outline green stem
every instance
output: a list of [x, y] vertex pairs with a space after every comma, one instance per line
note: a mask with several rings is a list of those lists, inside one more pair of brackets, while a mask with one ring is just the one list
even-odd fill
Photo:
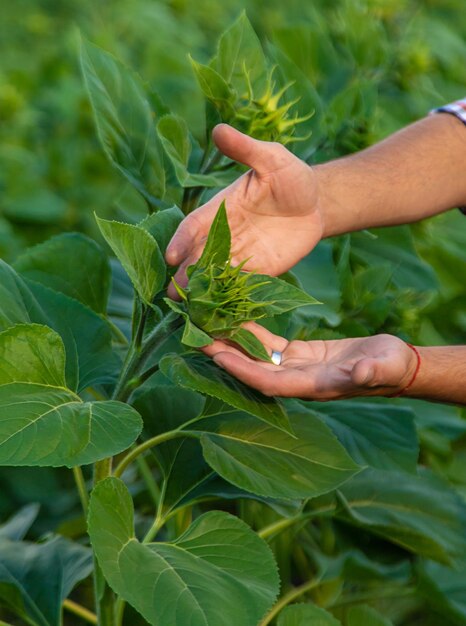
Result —
[[145, 326], [147, 319], [149, 311], [149, 307], [143, 303], [141, 303], [141, 311], [138, 325], [137, 326], [136, 333], [134, 339], [134, 345], [136, 350], [139, 350], [141, 346], [144, 334]]
[[332, 504], [310, 511], [301, 513], [293, 517], [281, 519], [265, 527], [257, 533], [261, 538], [267, 540], [274, 537], [281, 532], [302, 521], [306, 521], [323, 513], [335, 511], [336, 505]]
[[63, 603], [63, 607], [68, 611], [73, 614], [78, 616], [82, 619], [90, 624], [97, 625], [98, 623], [96, 615], [84, 607], [73, 601], [69, 599], [65, 599]]
[[283, 596], [275, 605], [272, 609], [260, 623], [259, 626], [267, 626], [276, 616], [282, 609], [304, 594], [318, 586], [321, 582], [321, 578], [314, 578], [298, 587], [292, 589]]
[[114, 335], [118, 340], [119, 343], [126, 345], [129, 343], [127, 338], [117, 325], [110, 319], [108, 317], [104, 317], [105, 320], [109, 325]]
[[73, 473], [76, 485], [81, 503], [85, 518], [87, 516], [88, 502], [88, 494], [86, 486], [81, 467], [77, 466], [73, 468]]
[[[112, 591], [106, 582], [99, 564], [94, 553], [94, 588], [97, 619], [98, 626], [114, 626], [114, 605], [115, 599]], [[112, 465], [112, 458], [110, 457], [94, 464], [94, 486], [106, 478], [111, 475]]]
[[114, 474], [115, 477], [121, 477], [126, 468], [140, 455], [145, 452], [145, 451], [162, 443], [178, 437], [186, 436], [187, 437], [198, 438], [198, 434], [191, 431], [185, 431], [180, 428], [166, 432], [151, 438], [132, 449], [122, 460], [115, 469]]
[[136, 387], [140, 386], [141, 382], [139, 377], [139, 373], [144, 367], [155, 350], [163, 344], [174, 331], [182, 325], [183, 319], [176, 313], [170, 312], [161, 320], [142, 344], [139, 349], [133, 344], [130, 349], [121, 375], [113, 394], [113, 399], [125, 402], [129, 397]]

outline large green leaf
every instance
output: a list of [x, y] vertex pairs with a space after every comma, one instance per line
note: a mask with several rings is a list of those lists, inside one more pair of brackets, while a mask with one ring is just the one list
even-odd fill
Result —
[[164, 255], [167, 247], [177, 228], [185, 216], [179, 207], [173, 205], [173, 207], [150, 214], [137, 225], [148, 231], [156, 240], [162, 254]]
[[[190, 492], [195, 489], [209, 476], [213, 474], [212, 469], [208, 466], [203, 457], [201, 447], [198, 441], [181, 437], [176, 439], [162, 443], [152, 450], [162, 473], [165, 485], [164, 500], [163, 504], [166, 510], [176, 507], [183, 498], [188, 497]], [[177, 428], [201, 415], [205, 400], [201, 395], [193, 391], [170, 385], [154, 385], [136, 394], [132, 403], [134, 407], [142, 416], [144, 423], [143, 437], [153, 437]]]
[[418, 256], [414, 247], [413, 238], [409, 226], [379, 229], [375, 230], [376, 237], [370, 237], [365, 234], [357, 233], [351, 236], [351, 253], [369, 265], [378, 264], [383, 260], [390, 262], [393, 267], [393, 281], [398, 287], [415, 289], [421, 291], [438, 291], [438, 282], [433, 269]]
[[330, 430], [314, 414], [290, 416], [291, 425], [296, 438], [251, 416], [240, 413], [201, 420], [190, 428], [203, 432], [201, 439], [204, 455], [208, 463], [225, 479], [241, 488], [256, 494], [276, 498], [312, 498], [333, 490], [358, 472], [360, 468], [355, 464]]
[[66, 381], [69, 388], [79, 391], [99, 383], [109, 384], [114, 383], [121, 365], [119, 359], [112, 349], [112, 336], [110, 328], [106, 321], [89, 308], [74, 299], [47, 288], [40, 284], [25, 280], [30, 292], [39, 304], [48, 325], [60, 335], [64, 343], [66, 355]]
[[50, 385], [60, 387], [66, 386], [65, 377], [65, 349], [60, 336], [48, 327], [35, 324], [28, 325], [24, 324], [19, 324], [0, 333], [0, 385], [15, 382], [26, 382]]
[[383, 616], [370, 606], [366, 605], [361, 605], [357, 606], [354, 606], [349, 609], [347, 617], [347, 626], [393, 626], [391, 621]]
[[0, 332], [18, 324], [29, 324], [34, 323], [49, 326], [60, 335], [65, 346], [66, 358], [66, 381], [69, 388], [78, 391], [97, 383], [113, 383], [120, 365], [119, 360], [112, 350], [112, 336], [108, 324], [98, 315], [90, 309], [76, 300], [47, 288], [38, 283], [23, 279], [9, 266], [0, 260]]
[[143, 196], [150, 202], [157, 205], [159, 199], [163, 198], [165, 187], [165, 175], [162, 152], [156, 132], [152, 112], [138, 77], [110, 54], [83, 40], [81, 55], [81, 64], [86, 86], [93, 109], [99, 138], [106, 154], [110, 161]]
[[211, 225], [205, 246], [201, 256], [196, 263], [196, 267], [201, 268], [207, 268], [212, 265], [217, 265], [222, 266], [229, 261], [231, 244], [231, 233], [229, 227], [226, 210], [225, 202], [222, 202]]
[[268, 304], [261, 309], [264, 314], [268, 316], [278, 315], [302, 306], [320, 304], [316, 299], [306, 293], [301, 289], [281, 279], [260, 274], [257, 274], [251, 277], [250, 284], [263, 284], [259, 286], [251, 293], [251, 300], [255, 302], [264, 302]]
[[337, 626], [341, 626], [341, 622], [328, 612], [321, 608], [311, 604], [295, 604], [285, 608], [280, 614], [277, 624], [277, 626], [312, 626]]
[[289, 421], [281, 403], [277, 399], [264, 396], [231, 376], [224, 370], [216, 366], [211, 359], [199, 354], [191, 353], [183, 356], [175, 354], [165, 355], [160, 362], [160, 369], [168, 378], [177, 384], [216, 398], [220, 399], [234, 407], [252, 414], [269, 424], [288, 432], [290, 431]]
[[178, 182], [184, 187], [194, 187], [198, 186], [207, 187], [218, 187], [228, 185], [231, 181], [231, 173], [217, 172], [207, 174], [195, 173], [191, 173], [188, 168], [191, 151], [191, 140], [187, 124], [184, 119], [174, 114], [170, 114], [163, 117], [159, 122], [157, 128], [159, 135], [165, 150], [173, 165]]
[[194, 521], [185, 533], [172, 543], [140, 544], [134, 536], [132, 500], [124, 484], [117, 479], [108, 478], [98, 484], [91, 496], [89, 514], [89, 534], [99, 563], [110, 586], [141, 613], [151, 625], [192, 626], [238, 626], [255, 626], [272, 604], [278, 592], [279, 582], [276, 566], [270, 548], [244, 522], [224, 512], [209, 512]]
[[33, 296], [22, 278], [8, 265], [4, 261], [0, 259], [0, 331], [17, 324], [27, 324], [34, 322], [41, 324], [47, 324], [46, 316]]
[[413, 552], [448, 564], [464, 557], [466, 553], [466, 504], [448, 485], [438, 478], [426, 472], [418, 476], [376, 470], [371, 468], [364, 471], [340, 489], [339, 496], [342, 508], [338, 514], [340, 518], [385, 538]]
[[449, 568], [431, 561], [421, 563], [419, 570], [420, 576], [420, 592], [430, 606], [437, 610], [443, 615], [447, 615], [460, 624], [466, 623], [466, 564], [464, 563], [458, 568]]
[[35, 626], [62, 626], [62, 603], [77, 583], [87, 577], [92, 572], [92, 554], [89, 549], [59, 537], [43, 543], [36, 544], [4, 540], [0, 541], [0, 603], [21, 616]]
[[0, 386], [0, 464], [14, 466], [72, 466], [88, 464], [121, 452], [129, 447], [139, 435], [142, 425], [139, 414], [130, 406], [116, 401], [84, 402], [70, 390], [64, 388], [32, 383], [17, 382]]
[[415, 474], [419, 448], [412, 412], [407, 408], [372, 402], [366, 402], [350, 400], [323, 404], [313, 404], [312, 407], [318, 411], [322, 418], [333, 431], [355, 461], [361, 464], [368, 465], [379, 469], [405, 471]]
[[[218, 53], [213, 62], [213, 66], [226, 82], [232, 84], [241, 96], [247, 95], [249, 83], [254, 87], [259, 87], [263, 84], [267, 69], [267, 62], [259, 39], [247, 17], [245, 12], [242, 12], [239, 18], [221, 35], [218, 46]], [[260, 89], [255, 91], [255, 96], [258, 97], [262, 95]]]
[[105, 314], [110, 287], [110, 266], [106, 255], [100, 246], [91, 239], [80, 233], [63, 233], [25, 251], [16, 261], [13, 265], [17, 272], [30, 279], [78, 300], [100, 314]]
[[0, 526], [0, 540], [7, 539], [14, 541], [19, 541], [24, 538], [24, 537], [36, 519], [39, 512], [39, 504], [33, 503], [24, 506], [18, 511], [6, 522]]
[[143, 228], [133, 225], [104, 219], [96, 217], [98, 225], [104, 237], [130, 277], [134, 287], [143, 301], [147, 304], [151, 303], [154, 297], [164, 286], [166, 275], [166, 267], [165, 262], [156, 240]]
[[222, 76], [211, 67], [198, 63], [191, 58], [191, 64], [200, 87], [206, 97], [214, 106], [218, 111], [221, 117], [221, 121], [228, 122], [234, 118], [235, 113], [233, 105], [236, 99], [236, 95]]

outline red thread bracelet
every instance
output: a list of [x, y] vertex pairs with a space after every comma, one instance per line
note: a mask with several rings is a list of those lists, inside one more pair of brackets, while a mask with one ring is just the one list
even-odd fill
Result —
[[407, 390], [411, 387], [415, 380], [418, 374], [421, 364], [421, 357], [419, 352], [411, 343], [405, 343], [415, 354], [417, 358], [417, 364], [413, 375], [410, 381], [402, 390], [397, 393], [392, 395], [391, 397], [398, 397], [402, 395]]

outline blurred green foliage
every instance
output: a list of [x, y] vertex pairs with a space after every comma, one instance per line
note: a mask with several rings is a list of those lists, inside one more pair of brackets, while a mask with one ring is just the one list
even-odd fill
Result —
[[[463, 0], [315, 0], [311, 2], [270, 0], [266, 5], [258, 0], [119, 0], [97, 3], [86, 0], [19, 0], [3, 4], [0, 25], [0, 257], [12, 262], [24, 248], [59, 232], [77, 230], [99, 239], [93, 213], [136, 223], [146, 212], [144, 201], [114, 169], [100, 148], [79, 65], [79, 32], [138, 72], [157, 112], [165, 107], [184, 119], [201, 148], [206, 142], [204, 99], [187, 54], [204, 64], [215, 54], [215, 41], [244, 8], [277, 68], [274, 73], [278, 88], [295, 81], [284, 94], [284, 103], [300, 97], [291, 110], [298, 116], [314, 115], [300, 125], [299, 136], [312, 132], [309, 140], [287, 146], [310, 163], [317, 163], [362, 149], [425, 114], [432, 108], [466, 94], [466, 13]], [[326, 305], [273, 322], [273, 329], [306, 339], [365, 335], [388, 331], [420, 344], [466, 343], [466, 219], [454, 210], [414, 226], [359, 233], [324, 242], [296, 268], [296, 275], [306, 289]], [[34, 484], [29, 469], [1, 469], [0, 510], [2, 516], [33, 499], [44, 505], [35, 529], [36, 535], [52, 528], [72, 537], [82, 534], [83, 524], [68, 474], [48, 469], [34, 470]], [[455, 485], [464, 498], [466, 491], [464, 431], [455, 409], [413, 403], [422, 450], [421, 460]], [[450, 608], [449, 618], [426, 612], [408, 600], [394, 603], [382, 599], [379, 605], [396, 623], [413, 625], [465, 623], [464, 606]], [[294, 536], [284, 536], [273, 545], [285, 581], [287, 569], [305, 572], [306, 541], [291, 549]], [[427, 564], [423, 573], [427, 596], [441, 613], [445, 608], [435, 595], [453, 574]], [[327, 555], [333, 555], [334, 530], [322, 519], [314, 530]], [[374, 578], [374, 563], [345, 564], [349, 584], [345, 593], [351, 597], [351, 571]], [[313, 598], [324, 605], [340, 592], [329, 582]], [[253, 504], [241, 514], [257, 523]], [[387, 568], [395, 557], [391, 554], [382, 565]], [[317, 539], [310, 536], [308, 552]], [[348, 549], [358, 541], [348, 540]]]

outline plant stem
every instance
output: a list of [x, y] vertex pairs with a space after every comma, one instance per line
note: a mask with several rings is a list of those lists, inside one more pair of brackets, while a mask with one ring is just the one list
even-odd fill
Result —
[[140, 455], [147, 450], [164, 442], [175, 438], [184, 436], [189, 437], [198, 438], [198, 434], [191, 431], [182, 430], [181, 427], [172, 431], [168, 431], [157, 436], [151, 438], [132, 449], [121, 461], [116, 468], [113, 475], [119, 478], [130, 464]]
[[[114, 594], [106, 582], [94, 552], [94, 588], [97, 619], [98, 626], [114, 626]], [[112, 465], [112, 456], [94, 464], [94, 486], [111, 475]]]
[[298, 587], [292, 589], [283, 596], [275, 605], [272, 609], [260, 623], [259, 626], [267, 626], [283, 608], [302, 595], [318, 586], [321, 581], [320, 577], [310, 580]]
[[118, 340], [120, 344], [128, 345], [128, 343], [129, 343], [127, 338], [116, 324], [108, 318], [104, 318], [105, 320], [109, 325], [114, 335]]
[[87, 517], [88, 501], [88, 494], [81, 467], [77, 466], [73, 468], [73, 473], [76, 485], [81, 503], [83, 511], [85, 517]]
[[65, 599], [63, 603], [63, 607], [68, 611], [78, 616], [85, 621], [96, 626], [98, 623], [96, 615], [84, 607], [77, 603], [69, 599]]
[[112, 398], [121, 401], [125, 402], [131, 394], [141, 383], [138, 373], [142, 370], [152, 354], [174, 331], [182, 325], [183, 321], [179, 315], [173, 312], [169, 312], [157, 325], [139, 348], [132, 344], [128, 353], [122, 373], [114, 391]]
[[276, 535], [297, 523], [311, 519], [316, 516], [321, 515], [322, 513], [334, 511], [337, 505], [333, 504], [310, 511], [301, 513], [296, 516], [279, 520], [265, 527], [257, 533], [261, 538], [267, 540], [274, 537]]

